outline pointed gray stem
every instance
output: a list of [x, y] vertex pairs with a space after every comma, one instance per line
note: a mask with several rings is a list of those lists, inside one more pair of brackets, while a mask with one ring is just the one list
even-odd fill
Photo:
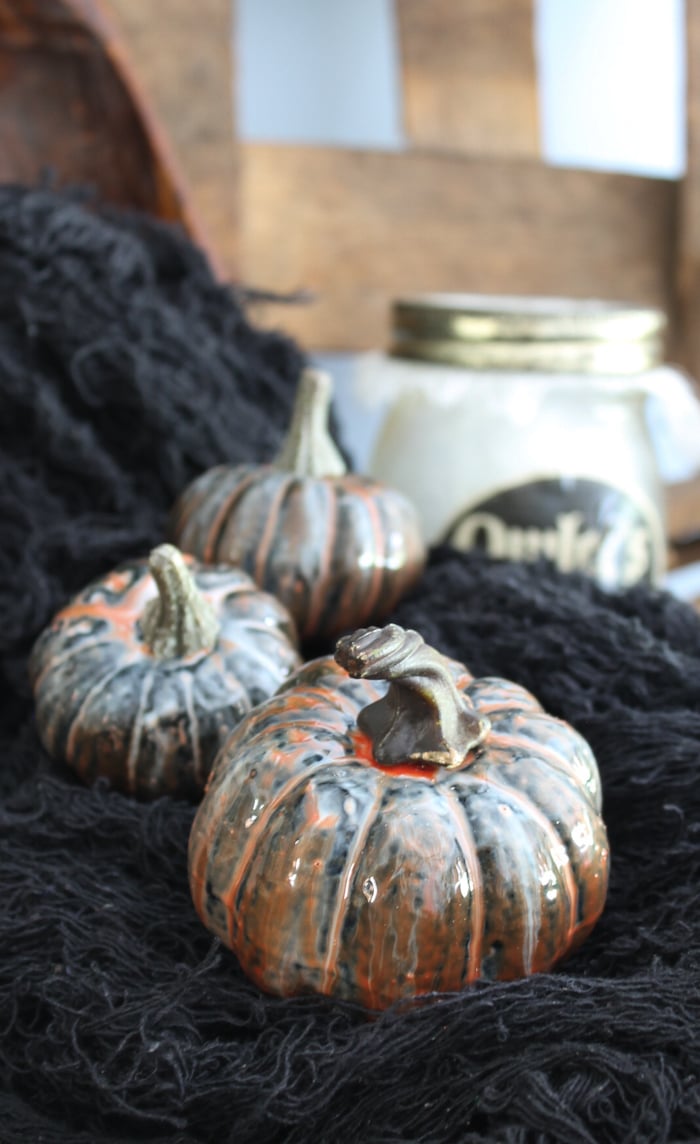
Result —
[[311, 477], [315, 478], [341, 476], [346, 473], [347, 468], [328, 431], [328, 419], [332, 388], [331, 378], [326, 373], [312, 369], [305, 369], [299, 382], [291, 424], [281, 450], [273, 462], [275, 467], [302, 477]]
[[152, 551], [149, 560], [149, 569], [158, 589], [158, 596], [146, 604], [141, 620], [141, 625], [144, 641], [153, 655], [160, 659], [189, 656], [199, 652], [209, 652], [217, 641], [219, 626], [213, 608], [199, 590], [178, 549], [171, 545], [163, 544]]
[[445, 658], [434, 649], [428, 646], [417, 632], [392, 624], [382, 628], [361, 629], [337, 642], [335, 659], [353, 678], [386, 679], [390, 684], [386, 696], [360, 711], [357, 724], [372, 740], [375, 759], [386, 766], [409, 761], [427, 762], [454, 769], [468, 764], [467, 755], [484, 740], [490, 729], [489, 719], [479, 717], [471, 701], [457, 689]]

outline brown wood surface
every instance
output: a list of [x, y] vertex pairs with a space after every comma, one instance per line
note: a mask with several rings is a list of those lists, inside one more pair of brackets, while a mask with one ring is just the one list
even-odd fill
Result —
[[681, 332], [679, 356], [694, 377], [700, 379], [700, 0], [686, 0], [687, 114], [687, 168], [685, 178], [681, 181], [679, 199], [679, 236], [677, 272], [679, 319]]
[[[684, 364], [696, 382], [696, 392], [700, 393], [698, 382], [700, 378], [700, 0], [686, 0], [687, 116], [687, 172], [679, 184], [678, 205], [678, 226], [676, 256], [676, 289], [675, 307], [678, 329], [675, 357]], [[669, 562], [672, 567], [700, 560], [700, 477], [668, 487], [667, 493], [667, 530], [671, 540]]]
[[607, 174], [547, 168], [534, 161], [479, 159], [414, 152], [390, 154], [324, 148], [254, 144], [243, 147], [242, 208], [242, 275], [253, 286], [284, 291], [308, 289], [316, 295], [315, 304], [290, 310], [268, 309], [267, 320], [281, 322], [307, 345], [316, 349], [360, 350], [385, 344], [389, 301], [400, 293], [428, 290], [568, 294], [574, 296], [599, 296], [668, 305], [673, 287], [673, 246], [676, 188], [674, 183]]
[[198, 226], [189, 208], [183, 185], [166, 144], [128, 69], [118, 38], [105, 12], [95, 0], [0, 0], [0, 181], [33, 183], [49, 171], [57, 183], [94, 187], [103, 200], [144, 209], [170, 220], [182, 222], [195, 235]]
[[413, 145], [463, 151], [472, 154], [538, 157], [539, 153], [537, 81], [533, 33], [533, 0], [396, 0], [402, 75], [405, 133]]
[[207, 237], [209, 252], [216, 263], [232, 271], [237, 264], [237, 207], [238, 153], [234, 140], [234, 101], [233, 0], [107, 0], [135, 69], [166, 132], [186, 178], [191, 197]]

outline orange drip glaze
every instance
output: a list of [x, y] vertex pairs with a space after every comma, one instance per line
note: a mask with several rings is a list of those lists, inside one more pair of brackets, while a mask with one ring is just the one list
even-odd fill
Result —
[[419, 762], [408, 760], [403, 763], [388, 765], [381, 764], [374, 756], [372, 743], [368, 736], [358, 729], [349, 732], [349, 736], [352, 740], [355, 757], [360, 761], [369, 765], [387, 774], [394, 776], [435, 781], [441, 768], [438, 764]]

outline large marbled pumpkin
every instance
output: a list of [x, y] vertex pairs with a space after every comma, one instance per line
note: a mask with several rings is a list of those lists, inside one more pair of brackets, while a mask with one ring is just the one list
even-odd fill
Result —
[[185, 489], [174, 508], [169, 529], [173, 542], [205, 563], [226, 562], [243, 567], [258, 585], [281, 599], [294, 618], [302, 640], [327, 638], [385, 616], [420, 577], [425, 563], [425, 549], [416, 510], [403, 494], [367, 477], [349, 473], [327, 430], [330, 378], [311, 369], [303, 374], [288, 439], [275, 462], [264, 465], [220, 465], [202, 474]]
[[29, 667], [35, 696], [37, 730], [48, 753], [72, 767], [87, 782], [104, 775], [117, 789], [149, 797], [166, 793], [195, 799], [200, 796], [216, 753], [235, 726], [254, 705], [269, 697], [300, 663], [293, 622], [280, 602], [259, 590], [244, 572], [228, 567], [203, 568], [165, 544], [145, 559], [133, 560], [92, 583], [59, 612], [34, 645]]
[[510, 979], [549, 969], [583, 940], [604, 908], [608, 873], [608, 850], [597, 767], [589, 746], [571, 726], [545, 713], [532, 695], [516, 684], [497, 678], [474, 679], [463, 667], [429, 650], [417, 634], [393, 626], [358, 633], [339, 644], [338, 657], [311, 661], [237, 728], [218, 757], [191, 832], [189, 856], [191, 890], [198, 915], [237, 955], [243, 969], [263, 990], [286, 996], [317, 990], [377, 1010], [401, 999], [462, 988], [479, 979]]

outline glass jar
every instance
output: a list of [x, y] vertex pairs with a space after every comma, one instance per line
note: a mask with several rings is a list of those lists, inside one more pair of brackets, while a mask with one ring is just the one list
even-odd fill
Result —
[[646, 398], [658, 386], [665, 318], [659, 311], [595, 302], [431, 294], [398, 301], [393, 308], [394, 334], [390, 356], [367, 355], [360, 368], [359, 393], [366, 404], [381, 405], [386, 410], [369, 464], [370, 473], [405, 492], [419, 509], [428, 543], [448, 542], [462, 549], [481, 548], [495, 557], [523, 560], [549, 559], [562, 571], [585, 570], [609, 590], [642, 581], [658, 582], [664, 570], [666, 551], [662, 486], [645, 415]]

